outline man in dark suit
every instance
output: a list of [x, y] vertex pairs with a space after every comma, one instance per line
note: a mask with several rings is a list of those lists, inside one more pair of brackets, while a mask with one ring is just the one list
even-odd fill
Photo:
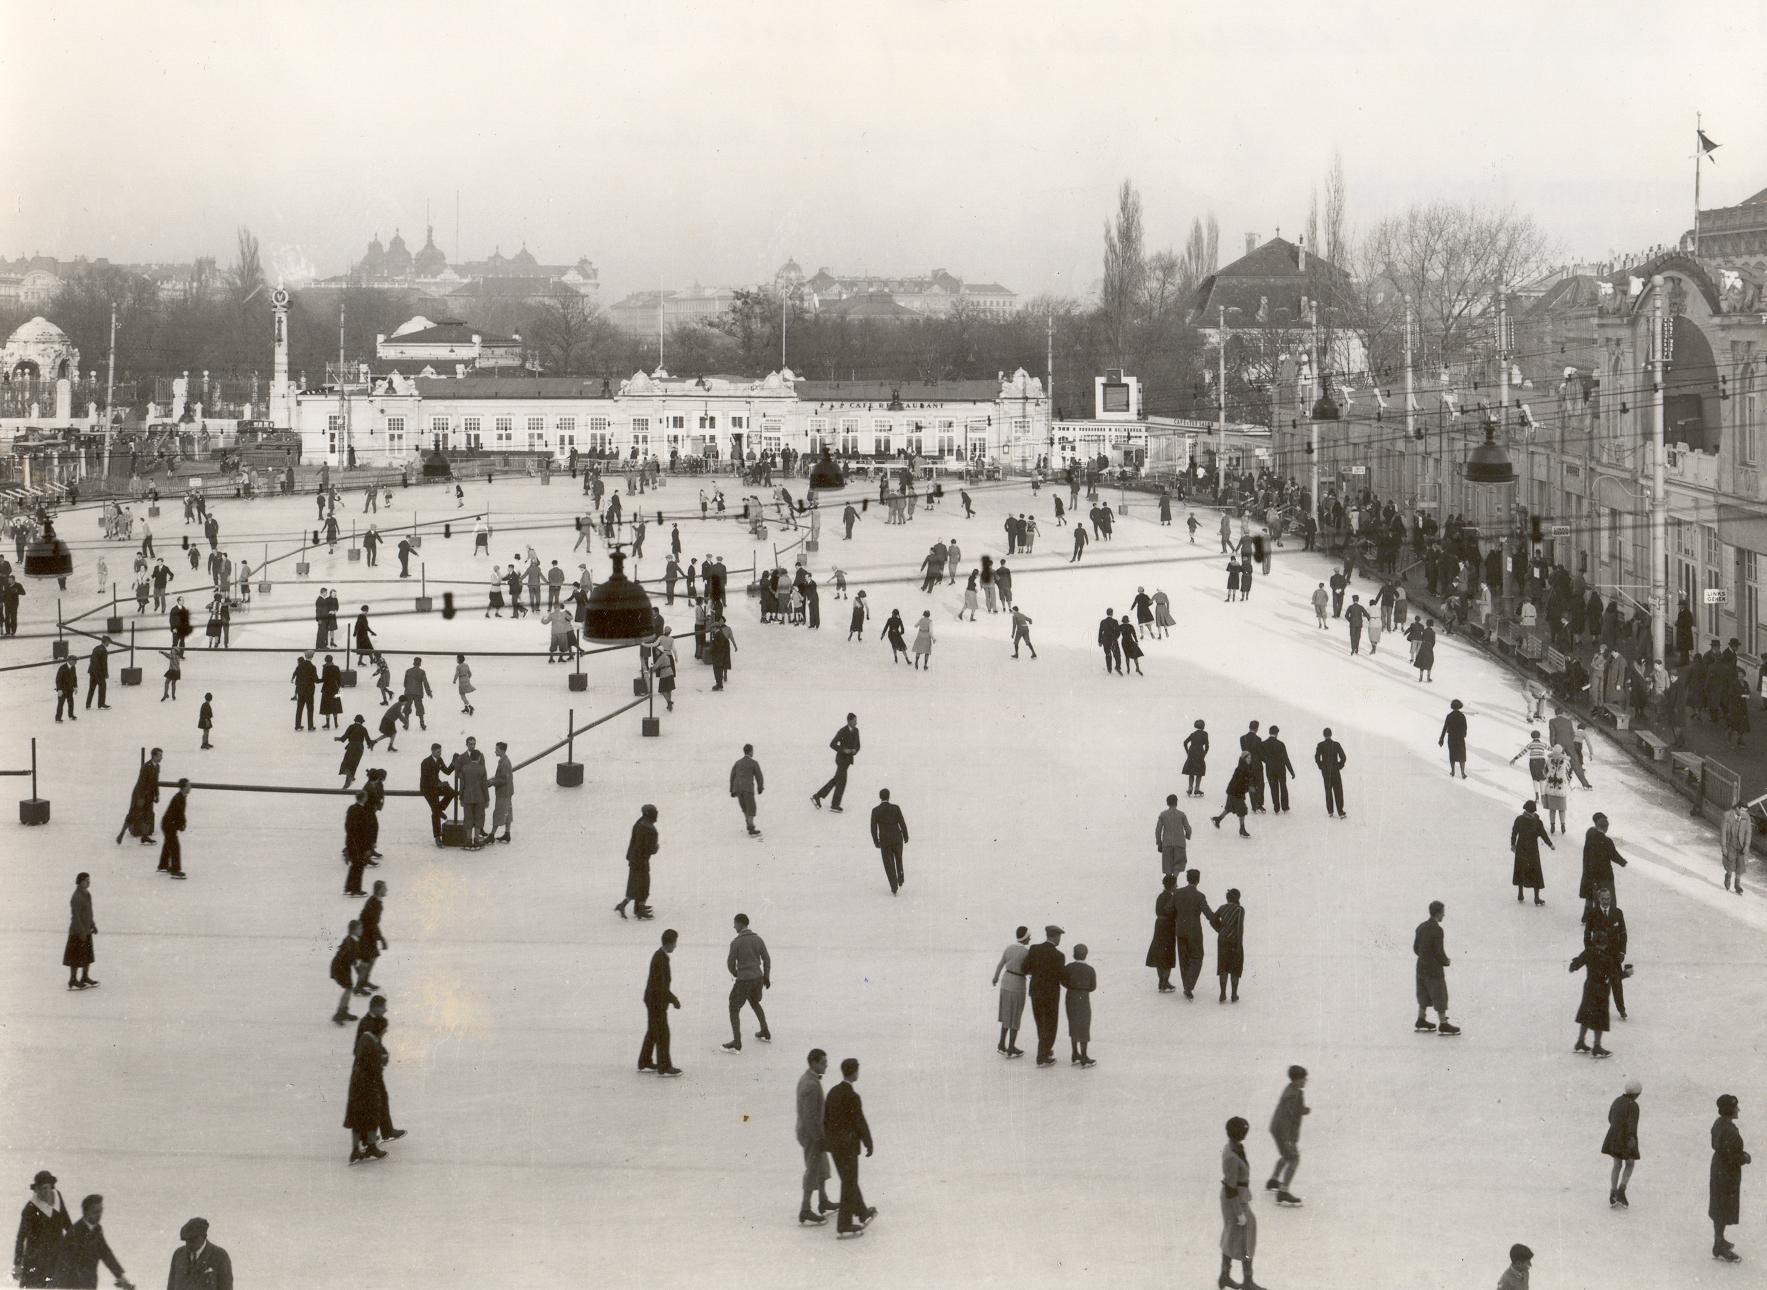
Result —
[[1259, 722], [1251, 721], [1248, 730], [1240, 739], [1241, 752], [1248, 752], [1252, 755], [1250, 792], [1247, 804], [1254, 813], [1265, 812], [1264, 796], [1264, 777], [1262, 769], [1262, 757], [1263, 741], [1259, 734]]
[[366, 791], [360, 791], [347, 809], [344, 822], [345, 832], [344, 854], [349, 867], [344, 892], [348, 896], [361, 897], [365, 895], [361, 885], [364, 871], [369, 862], [378, 831], [372, 808], [368, 803]]
[[1286, 746], [1279, 738], [1279, 727], [1272, 725], [1269, 730], [1269, 737], [1261, 742], [1259, 754], [1269, 786], [1271, 806], [1274, 813], [1286, 813], [1291, 809], [1287, 783], [1295, 774]]
[[107, 709], [108, 655], [109, 637], [104, 637], [91, 651], [88, 670], [88, 684], [84, 707], [92, 709], [95, 695], [100, 709]]
[[291, 677], [295, 690], [296, 713], [294, 729], [300, 730], [303, 711], [306, 717], [306, 728], [310, 731], [314, 729], [314, 706], [319, 673], [312, 659], [312, 652], [307, 652], [298, 659]]
[[1200, 974], [1205, 952], [1202, 922], [1206, 919], [1212, 929], [1218, 926], [1217, 917], [1199, 887], [1200, 870], [1190, 868], [1186, 873], [1186, 885], [1173, 894], [1176, 927], [1178, 963], [1185, 999], [1194, 999], [1193, 991]]
[[184, 1245], [173, 1253], [166, 1290], [232, 1290], [233, 1280], [230, 1258], [225, 1250], [208, 1242], [208, 1220], [198, 1217], [189, 1220], [179, 1231]]
[[187, 805], [190, 781], [182, 777], [178, 782], [178, 787], [161, 818], [162, 840], [162, 851], [157, 870], [166, 873], [171, 877], [182, 880], [186, 877], [181, 868], [181, 834], [187, 826]]
[[1583, 917], [1585, 951], [1593, 952], [1598, 933], [1605, 933], [1605, 951], [1612, 961], [1611, 989], [1615, 1007], [1623, 1021], [1626, 1017], [1623, 983], [1628, 934], [1624, 912], [1616, 905], [1610, 888], [1602, 887], [1596, 890], [1594, 902], [1588, 907]]
[[643, 998], [647, 1014], [647, 1028], [638, 1062], [638, 1071], [656, 1070], [659, 1075], [672, 1076], [682, 1074], [671, 1062], [668, 1011], [671, 1007], [679, 1009], [681, 1003], [671, 991], [672, 975], [670, 957], [678, 942], [678, 932], [672, 928], [662, 932], [660, 948], [653, 953]]
[[74, 710], [78, 687], [78, 675], [76, 666], [71, 658], [61, 662], [57, 670], [54, 682], [56, 697], [55, 722], [60, 723], [63, 719], [64, 706], [69, 720], [78, 720]]
[[1592, 816], [1593, 825], [1587, 830], [1582, 858], [1582, 871], [1578, 895], [1585, 900], [1585, 918], [1595, 906], [1597, 891], [1606, 887], [1617, 904], [1614, 866], [1625, 867], [1628, 863], [1619, 853], [1607, 833], [1609, 822], [1606, 814], [1598, 812]]
[[1046, 939], [1028, 951], [1021, 968], [1029, 981], [1028, 995], [1038, 1033], [1037, 1065], [1054, 1065], [1053, 1048], [1057, 1034], [1063, 972], [1067, 959], [1058, 946], [1065, 930], [1054, 924], [1045, 927]]
[[1322, 773], [1327, 814], [1345, 818], [1341, 772], [1347, 762], [1347, 758], [1341, 746], [1332, 737], [1331, 728], [1324, 728], [1322, 740], [1316, 745], [1315, 763]]
[[443, 758], [440, 743], [432, 743], [429, 756], [420, 764], [420, 791], [430, 808], [433, 839], [438, 847], [442, 845], [442, 825], [448, 809], [455, 796], [453, 787], [443, 781], [451, 772], [451, 763]]
[[871, 813], [870, 823], [872, 842], [881, 851], [883, 864], [892, 894], [896, 894], [905, 880], [903, 849], [910, 837], [901, 809], [890, 801], [890, 791], [885, 787], [879, 791], [880, 802]]
[[81, 1204], [82, 1216], [63, 1236], [58, 1253], [56, 1274], [53, 1285], [65, 1287], [98, 1287], [98, 1263], [104, 1264], [122, 1290], [133, 1290], [133, 1286], [108, 1244], [102, 1229], [103, 1197], [95, 1194], [84, 1198]]
[[873, 1155], [873, 1142], [862, 1107], [862, 1100], [854, 1085], [860, 1070], [858, 1059], [848, 1058], [841, 1062], [842, 1082], [827, 1094], [824, 1109], [823, 1136], [843, 1185], [836, 1231], [838, 1236], [859, 1236], [877, 1211], [867, 1206], [859, 1185], [859, 1150], [862, 1145], [866, 1156]]
[[1107, 609], [1106, 614], [1099, 624], [1097, 640], [1103, 651], [1107, 673], [1114, 671], [1119, 674], [1123, 674], [1123, 660], [1120, 642], [1121, 626], [1114, 614], [1114, 609]]
[[[1444, 969], [1452, 963], [1446, 954], [1442, 921], [1445, 915], [1445, 904], [1439, 900], [1429, 903], [1429, 917], [1416, 928], [1414, 935], [1414, 954], [1416, 958], [1416, 994], [1419, 1012], [1413, 1029], [1420, 1032], [1436, 1032], [1447, 1037], [1460, 1034], [1459, 1028], [1451, 1024], [1448, 1018], [1448, 992]], [[1427, 1021], [1426, 1011], [1432, 1007], [1437, 1011], [1439, 1025]]]
[[845, 723], [834, 735], [829, 746], [835, 753], [835, 769], [832, 778], [812, 795], [813, 805], [820, 809], [824, 797], [832, 793], [831, 809], [837, 812], [842, 811], [842, 802], [848, 778], [848, 769], [853, 763], [860, 748], [860, 736], [855, 713], [847, 713]]

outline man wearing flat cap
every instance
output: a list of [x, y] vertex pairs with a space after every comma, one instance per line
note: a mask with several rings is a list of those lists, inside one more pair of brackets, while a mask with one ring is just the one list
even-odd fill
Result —
[[67, 1209], [56, 1188], [57, 1178], [48, 1170], [36, 1172], [31, 1185], [31, 1197], [24, 1206], [15, 1243], [12, 1274], [22, 1287], [46, 1287], [52, 1284], [61, 1244], [72, 1225]]
[[1066, 959], [1058, 944], [1065, 930], [1057, 925], [1047, 925], [1045, 941], [1032, 947], [1024, 959], [1022, 970], [1029, 979], [1028, 993], [1038, 1034], [1037, 1066], [1054, 1065], [1053, 1050], [1057, 1034], [1063, 975]]
[[172, 1254], [167, 1290], [232, 1290], [233, 1280], [230, 1259], [226, 1251], [208, 1241], [208, 1221], [199, 1216], [186, 1221], [179, 1234], [185, 1244]]

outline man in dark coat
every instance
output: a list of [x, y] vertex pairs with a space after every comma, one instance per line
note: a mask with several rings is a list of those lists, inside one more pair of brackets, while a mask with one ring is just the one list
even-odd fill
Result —
[[1269, 730], [1269, 736], [1262, 741], [1258, 753], [1258, 759], [1262, 764], [1268, 782], [1271, 808], [1274, 813], [1285, 813], [1291, 809], [1287, 783], [1295, 774], [1286, 746], [1279, 738], [1279, 727], [1272, 725]]
[[314, 707], [319, 675], [317, 667], [313, 664], [312, 653], [308, 651], [297, 661], [291, 679], [295, 689], [296, 714], [295, 729], [300, 731], [302, 714], [306, 715], [306, 728], [310, 731], [314, 729]]
[[[1452, 963], [1446, 954], [1442, 921], [1445, 916], [1445, 904], [1440, 901], [1431, 901], [1429, 907], [1429, 917], [1416, 928], [1414, 935], [1414, 954], [1416, 958], [1416, 994], [1419, 1012], [1413, 1029], [1420, 1032], [1435, 1032], [1449, 1036], [1458, 1035], [1461, 1031], [1448, 1021], [1448, 993], [1444, 969]], [[1438, 1012], [1439, 1025], [1428, 1021], [1425, 1012], [1432, 1007]]]
[[1155, 926], [1144, 964], [1157, 970], [1158, 992], [1165, 993], [1177, 990], [1170, 982], [1170, 973], [1177, 963], [1176, 934], [1176, 876], [1170, 872], [1162, 876], [1162, 891], [1156, 899], [1155, 911]]
[[361, 886], [364, 871], [369, 861], [378, 829], [366, 792], [356, 793], [353, 804], [346, 809], [344, 855], [349, 866], [344, 891], [345, 895], [356, 897], [366, 896]]
[[1593, 903], [1589, 905], [1583, 917], [1585, 949], [1589, 949], [1599, 933], [1605, 937], [1606, 950], [1612, 962], [1611, 987], [1615, 1008], [1623, 1021], [1626, 1017], [1623, 983], [1623, 969], [1628, 943], [1628, 932], [1623, 911], [1617, 905], [1610, 890], [1604, 887], [1597, 889]]
[[910, 838], [902, 811], [891, 801], [889, 788], [879, 790], [879, 803], [871, 811], [870, 826], [872, 841], [879, 850], [892, 894], [896, 894], [905, 881], [903, 849]]
[[1331, 728], [1324, 728], [1322, 740], [1316, 745], [1315, 762], [1322, 775], [1326, 808], [1328, 816], [1335, 814], [1339, 819], [1346, 818], [1341, 771], [1347, 763], [1347, 758], [1340, 744], [1333, 739]]
[[1122, 652], [1120, 642], [1121, 624], [1114, 615], [1114, 609], [1107, 608], [1106, 614], [1099, 624], [1097, 636], [1097, 640], [1103, 651], [1107, 673], [1114, 671], [1118, 674], [1124, 674]]
[[1193, 990], [1199, 976], [1204, 957], [1204, 944], [1202, 923], [1205, 919], [1213, 929], [1218, 925], [1217, 917], [1199, 887], [1200, 870], [1190, 868], [1186, 873], [1186, 885], [1175, 892], [1173, 898], [1177, 956], [1183, 992], [1187, 1000], [1194, 998]]
[[399, 578], [407, 578], [411, 576], [409, 572], [409, 561], [413, 552], [408, 538], [402, 537], [399, 542], [396, 550], [400, 568]]
[[671, 1062], [668, 1009], [680, 1007], [679, 999], [671, 992], [672, 976], [670, 957], [678, 942], [678, 932], [668, 928], [662, 934], [659, 948], [653, 954], [650, 962], [646, 986], [642, 997], [647, 1011], [647, 1029], [636, 1068], [640, 1071], [655, 1070], [659, 1075], [672, 1076], [683, 1073]]
[[170, 877], [181, 880], [186, 877], [181, 868], [181, 834], [187, 826], [187, 806], [190, 780], [182, 777], [178, 782], [178, 787], [161, 818], [162, 840], [162, 851], [157, 871], [167, 873]]
[[836, 1231], [839, 1236], [858, 1236], [877, 1211], [866, 1205], [859, 1183], [859, 1150], [862, 1145], [866, 1156], [873, 1154], [873, 1142], [860, 1098], [854, 1086], [861, 1067], [857, 1059], [847, 1058], [841, 1062], [842, 1082], [827, 1094], [824, 1107], [823, 1136], [843, 1185]]
[[52, 1284], [57, 1269], [61, 1245], [72, 1225], [65, 1204], [56, 1189], [57, 1178], [47, 1170], [36, 1173], [31, 1186], [32, 1196], [23, 1209], [16, 1239], [12, 1267], [20, 1285], [26, 1287], [46, 1287]]
[[451, 773], [450, 763], [442, 757], [442, 746], [438, 743], [432, 743], [429, 756], [420, 764], [420, 791], [430, 808], [433, 839], [438, 847], [442, 845], [442, 825], [449, 807], [456, 795], [452, 786], [444, 782], [444, 777]]
[[104, 637], [91, 651], [88, 669], [88, 684], [84, 706], [88, 710], [92, 708], [95, 696], [100, 709], [108, 709], [107, 695], [108, 675], [108, 655], [109, 637]]
[[1725, 1226], [1740, 1222], [1740, 1189], [1742, 1168], [1752, 1162], [1752, 1157], [1744, 1148], [1744, 1142], [1735, 1124], [1739, 1111], [1739, 1101], [1734, 1095], [1724, 1094], [1717, 1099], [1718, 1118], [1714, 1122], [1710, 1134], [1713, 1153], [1709, 1173], [1709, 1217], [1712, 1221], [1714, 1238], [1713, 1255], [1726, 1262], [1739, 1262], [1740, 1258], [1724, 1235]]
[[1022, 966], [1029, 983], [1028, 993], [1038, 1034], [1037, 1066], [1054, 1065], [1053, 1048], [1057, 1035], [1063, 972], [1067, 959], [1058, 946], [1065, 930], [1057, 925], [1047, 925], [1045, 941], [1030, 948]]
[[812, 795], [812, 804], [820, 809], [823, 798], [832, 793], [831, 809], [840, 813], [849, 770], [862, 746], [855, 713], [847, 713], [845, 724], [834, 734], [829, 746], [835, 753], [835, 769], [832, 778]]
[[641, 809], [640, 818], [632, 825], [626, 856], [629, 873], [624, 897], [614, 908], [624, 920], [627, 903], [635, 904], [634, 914], [641, 920], [652, 918], [654, 913], [648, 903], [650, 887], [650, 860], [659, 849], [659, 837], [656, 825], [659, 813], [657, 807], [646, 803]]
[[1585, 916], [1595, 906], [1597, 889], [1608, 888], [1617, 904], [1617, 890], [1615, 883], [1614, 866], [1626, 867], [1627, 863], [1607, 835], [1609, 822], [1605, 813], [1597, 812], [1592, 817], [1593, 823], [1586, 833], [1582, 862], [1582, 871], [1578, 895], [1586, 901]]
[[62, 720], [64, 707], [70, 720], [77, 720], [74, 708], [78, 690], [78, 676], [76, 664], [70, 659], [62, 661], [57, 670], [54, 682], [54, 688], [57, 697], [55, 715], [55, 721], [59, 724]]
[[98, 1283], [97, 1266], [102, 1261], [121, 1290], [133, 1290], [133, 1286], [109, 1246], [102, 1229], [103, 1196], [91, 1194], [82, 1200], [82, 1218], [71, 1227], [61, 1242], [54, 1285], [72, 1290], [96, 1290]]
[[1263, 741], [1259, 734], [1259, 722], [1251, 721], [1247, 732], [1240, 737], [1240, 750], [1252, 756], [1248, 804], [1253, 813], [1265, 813], [1264, 780], [1262, 761]]
[[166, 1290], [233, 1290], [233, 1277], [229, 1255], [226, 1250], [208, 1242], [208, 1220], [199, 1217], [190, 1219], [179, 1231], [184, 1244], [172, 1256]]

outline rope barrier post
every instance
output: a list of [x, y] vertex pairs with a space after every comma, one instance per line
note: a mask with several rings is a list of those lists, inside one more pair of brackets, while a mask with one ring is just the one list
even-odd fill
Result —
[[38, 796], [36, 737], [31, 738], [31, 797], [19, 801], [19, 818], [21, 825], [29, 827], [39, 826], [49, 823], [51, 815], [51, 802]]
[[[655, 685], [652, 673], [641, 678], [644, 683], [647, 702], [647, 715], [641, 719], [641, 737], [652, 738], [660, 736], [660, 719], [656, 717], [654, 710], [654, 699]], [[646, 671], [651, 672], [647, 666]]]
[[362, 553], [357, 544], [356, 521], [352, 519], [350, 542], [347, 552], [347, 562], [356, 563], [361, 560]]
[[129, 649], [130, 651], [129, 664], [120, 670], [120, 684], [126, 687], [140, 686], [142, 682], [142, 669], [135, 664], [135, 646], [136, 626], [132, 622], [129, 627], [130, 639]]
[[266, 596], [271, 593], [272, 585], [268, 574], [270, 563], [267, 544], [265, 544], [263, 557], [260, 567], [260, 580], [257, 587], [258, 593]]
[[420, 596], [416, 599], [415, 606], [417, 613], [428, 613], [432, 611], [434, 601], [427, 595], [427, 587], [426, 566], [420, 562]]
[[587, 692], [587, 676], [582, 670], [581, 662], [583, 655], [582, 647], [579, 639], [574, 648], [575, 658], [575, 669], [567, 678], [569, 690], [575, 692]]
[[421, 547], [421, 537], [418, 532], [418, 521], [417, 514], [414, 509], [411, 527], [411, 534], [407, 540], [411, 550], [416, 551]]
[[64, 639], [62, 635], [63, 622], [60, 599], [57, 598], [57, 637], [52, 643], [52, 659], [66, 659], [69, 655], [69, 642]]
[[556, 782], [559, 787], [568, 788], [582, 787], [584, 780], [584, 766], [574, 760], [574, 708], [569, 710], [567, 717], [566, 760], [557, 764], [555, 770]]
[[116, 585], [113, 581], [111, 612], [106, 621], [106, 632], [120, 635], [123, 629], [123, 621], [117, 610]]
[[307, 562], [306, 555], [307, 543], [305, 534], [303, 534], [300, 556], [295, 568], [297, 577], [306, 578], [309, 574], [311, 565]]

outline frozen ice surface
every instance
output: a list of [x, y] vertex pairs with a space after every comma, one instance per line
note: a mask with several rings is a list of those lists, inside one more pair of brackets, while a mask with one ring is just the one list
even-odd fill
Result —
[[[1226, 605], [1211, 511], [1194, 547], [1144, 499], [1074, 567], [1045, 489], [978, 487], [976, 519], [949, 502], [897, 529], [873, 509], [845, 543], [832, 509], [813, 563], [824, 597], [820, 632], [758, 625], [756, 601], [735, 597], [736, 669], [724, 694], [684, 648], [680, 692], [659, 740], [641, 740], [635, 711], [579, 740], [585, 788], [555, 788], [548, 757], [518, 777], [514, 844], [468, 854], [433, 849], [421, 803], [395, 798], [382, 817], [388, 951], [374, 973], [390, 999], [393, 1115], [410, 1133], [379, 1165], [345, 1168], [349, 1032], [332, 1027], [327, 961], [356, 905], [340, 895], [343, 798], [196, 792], [181, 885], [157, 877], [152, 849], [114, 842], [141, 745], [163, 745], [168, 778], [337, 786], [338, 744], [291, 729], [287, 654], [207, 653], [198, 628], [177, 703], [158, 703], [162, 659], [143, 653], [147, 683], [57, 728], [48, 669], [0, 674], [0, 763], [18, 766], [34, 733], [55, 821], [40, 831], [7, 825], [0, 981], [0, 1178], [53, 1169], [67, 1198], [103, 1191], [111, 1244], [142, 1285], [160, 1275], [184, 1218], [203, 1214], [246, 1285], [687, 1285], [789, 1286], [1208, 1285], [1216, 1271], [1222, 1122], [1242, 1113], [1256, 1182], [1274, 1159], [1266, 1125], [1291, 1061], [1311, 1070], [1296, 1211], [1275, 1211], [1260, 1190], [1258, 1280], [1278, 1288], [1488, 1286], [1518, 1239], [1536, 1249], [1536, 1286], [1702, 1285], [1711, 1274], [1705, 1202], [1713, 1098], [1738, 1093], [1745, 1139], [1763, 1147], [1763, 895], [1722, 892], [1713, 833], [1604, 744], [1546, 866], [1548, 907], [1517, 906], [1509, 885], [1508, 824], [1529, 783], [1507, 760], [1526, 735], [1516, 682], [1444, 635], [1433, 685], [1418, 685], [1397, 637], [1353, 660], [1341, 621], [1320, 633], [1305, 598], [1328, 566], [1288, 545], [1246, 604]], [[448, 683], [455, 652], [545, 648], [545, 627], [480, 617], [489, 563], [461, 531], [423, 543], [432, 593], [459, 579], [460, 617], [383, 617], [376, 626], [397, 672], [421, 652], [435, 687], [429, 737], [508, 741], [517, 760], [630, 697], [631, 656], [596, 657], [587, 696], [541, 658], [474, 658], [477, 716], [465, 719]], [[1196, 1002], [1158, 993], [1143, 959], [1160, 878], [1152, 824], [1167, 792], [1182, 791], [1180, 740], [1199, 716], [1215, 736], [1205, 799], [1186, 799], [1205, 893], [1244, 892], [1248, 969], [1238, 1006], [1216, 1005], [1211, 950]], [[993, 964], [1016, 924], [1049, 922], [1090, 946], [1097, 972], [1092, 1069], [1046, 1068], [997, 1057]], [[810, 1046], [863, 1061], [860, 1087], [878, 1148], [861, 1175], [881, 1218], [861, 1242], [799, 1227], [793, 1088]], [[1573, 1056], [1580, 838], [1595, 808], [1612, 816], [1636, 970], [1607, 1063]], [[1038, 552], [1009, 560], [1042, 658], [1011, 660], [1005, 615], [957, 623], [961, 584], [922, 597], [911, 573], [934, 540], [958, 535], [967, 568], [1002, 549], [1006, 508], [1039, 515]], [[342, 641], [357, 604], [403, 605], [390, 548], [374, 572], [338, 550], [300, 582], [279, 562], [274, 592], [234, 620], [235, 646], [304, 646], [319, 585], [342, 585]], [[1252, 718], [1279, 725], [1301, 772], [1291, 817], [1252, 816], [1250, 843], [1209, 827], [1238, 736]], [[527, 544], [574, 571], [572, 484], [469, 484], [467, 512], [492, 505], [498, 564]], [[772, 1043], [727, 1056], [725, 947], [735, 911], [747, 911], [773, 954]], [[1145, 678], [1105, 676], [1093, 638], [1106, 605], [1122, 613], [1138, 585], [1168, 590], [1180, 627], [1146, 649]], [[1414, 1035], [1412, 932], [1431, 898], [1444, 899], [1456, 1040]], [[663, 926], [677, 927], [674, 1082], [636, 1075], [646, 963]], [[309, 498], [215, 503], [226, 548], [256, 561], [313, 521]], [[1644, 1081], [1641, 1160], [1624, 1214], [1606, 1207], [1605, 1110], [1630, 1076]], [[627, 830], [645, 801], [661, 808], [652, 924], [618, 920]], [[100, 990], [71, 995], [59, 963], [74, 872], [93, 872]], [[878, 787], [890, 787], [912, 830], [903, 895], [891, 899], [865, 824]], [[826, 742], [851, 709], [864, 737], [844, 816], [806, 801], [832, 764]], [[892, 664], [878, 634], [891, 607], [937, 622], [933, 671]], [[1348, 821], [1327, 820], [1309, 754], [1325, 724], [1347, 748]], [[725, 775], [747, 740], [767, 772], [760, 841], [746, 838]], [[744, 566], [759, 548], [735, 523], [682, 522], [686, 553]], [[1451, 697], [1471, 713], [1472, 780], [1450, 782], [1434, 740]], [[366, 759], [410, 788], [429, 739], [415, 727]], [[401, 491], [380, 524], [449, 518], [453, 501], [432, 488]], [[874, 604], [865, 643], [845, 643], [849, 602], [831, 600], [834, 565]], [[84, 546], [65, 610], [91, 608], [94, 548], [83, 520], [65, 531]], [[1738, 1247], [1767, 1259], [1758, 1178], [1748, 1179]], [[645, 507], [697, 512], [697, 480], [644, 496]], [[31, 583], [23, 631], [53, 623], [54, 585]], [[215, 751], [197, 752], [196, 710], [215, 692]], [[669, 535], [652, 524], [641, 575], [660, 576]], [[171, 501], [153, 527], [162, 550], [186, 532]], [[43, 639], [0, 645], [0, 665], [47, 655]], [[368, 672], [344, 712], [379, 713]], [[679, 598], [669, 619], [687, 637], [692, 616]]]

